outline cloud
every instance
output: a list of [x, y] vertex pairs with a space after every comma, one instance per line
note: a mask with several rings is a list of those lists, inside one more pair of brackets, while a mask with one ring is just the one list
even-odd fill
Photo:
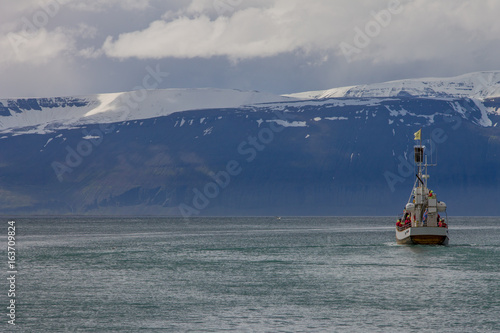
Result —
[[[370, 59], [375, 63], [387, 61], [402, 63], [416, 61], [437, 61], [462, 59], [464, 61], [473, 61], [474, 56], [471, 51], [481, 49], [490, 43], [498, 42], [500, 38], [500, 23], [495, 17], [500, 10], [500, 1], [489, 1], [443, 0], [438, 2], [429, 0], [420, 0], [403, 3], [402, 7], [403, 11], [394, 17], [386, 28], [382, 28], [380, 33], [371, 39], [371, 44], [354, 59]], [[365, 30], [366, 25], [360, 25], [361, 30]], [[351, 36], [355, 36], [354, 31]]]
[[[116, 42], [110, 37], [106, 38], [103, 49], [108, 56], [120, 58], [134, 57], [141, 58], [153, 58], [176, 57], [180, 58], [209, 57], [224, 55], [233, 58], [249, 58], [270, 56], [295, 49], [295, 40], [286, 36], [286, 32], [268, 35], [269, 30], [282, 30], [277, 25], [267, 18], [261, 9], [251, 9], [239, 12], [231, 18], [220, 17], [213, 21], [204, 15], [194, 19], [183, 17], [172, 22], [156, 21], [151, 24], [149, 28], [143, 31], [120, 35]], [[238, 28], [234, 23], [238, 21]]]
[[65, 57], [82, 56], [88, 58], [96, 58], [102, 54], [100, 48], [91, 47], [85, 48], [79, 51], [76, 45], [78, 40], [92, 40], [97, 35], [97, 28], [84, 24], [80, 24], [73, 28], [66, 28], [58, 27], [50, 31], [43, 27], [38, 28], [27, 20], [25, 27], [21, 30], [0, 35], [0, 70], [2, 65], [6, 66], [17, 63], [24, 64], [42, 65], [58, 57], [64, 56]]
[[140, 59], [173, 57], [184, 58], [224, 56], [234, 59], [242, 59], [274, 56], [286, 52], [292, 52], [300, 49], [305, 50], [334, 47], [335, 38], [331, 39], [332, 35], [336, 35], [335, 25], [346, 21], [334, 10], [336, 6], [317, 0], [307, 2], [296, 0], [276, 0], [268, 2], [268, 6], [250, 7], [235, 8], [230, 16], [220, 15], [213, 19], [206, 13], [200, 13], [205, 10], [213, 12], [214, 8], [207, 7], [207, 1], [193, 1], [185, 13], [198, 13], [198, 15], [191, 17], [184, 15], [171, 20], [158, 20], [151, 23], [149, 27], [143, 30], [122, 34], [115, 40], [109, 35], [103, 46], [104, 53], [111, 57], [122, 58], [135, 57]]
[[261, 8], [272, 7], [275, 1], [271, 0], [204, 0], [192, 0], [188, 7], [180, 11], [189, 15], [196, 14], [202, 14], [220, 16], [229, 16], [237, 11], [242, 10], [249, 8]]
[[9, 33], [0, 40], [0, 45], [2, 56], [0, 59], [0, 64], [6, 65], [14, 63], [28, 63], [37, 65], [41, 65], [58, 56], [63, 52], [73, 48], [73, 40], [69, 38], [60, 28], [50, 32], [44, 28], [41, 28], [31, 35], [27, 35], [21, 32]]
[[129, 11], [138, 10], [142, 10], [150, 6], [150, 0], [87, 0], [85, 1], [71, 0], [70, 7], [75, 10], [95, 12], [102, 12], [107, 10], [112, 7], [119, 6], [123, 9]]
[[[172, 74], [165, 84], [169, 87], [194, 87], [207, 86], [289, 92], [331, 88], [337, 86], [367, 83], [421, 76], [452, 76], [473, 71], [499, 69], [500, 35], [499, 0], [334, 0], [168, 0], [24, 0], [0, 2], [0, 91], [5, 95], [54, 95], [120, 91], [134, 87], [142, 77], [145, 66], [159, 64]], [[391, 14], [388, 22], [380, 21], [391, 5], [399, 3], [402, 10]], [[341, 45], [357, 48], [347, 57]]]
[[[269, 57], [292, 52], [328, 52], [330, 56], [343, 57], [345, 52], [340, 46], [348, 44], [359, 49], [350, 57], [352, 61], [371, 61], [375, 63], [391, 61], [423, 61], [456, 56], [458, 52], [466, 52], [467, 46], [480, 47], [486, 43], [499, 40], [500, 24], [494, 13], [500, 12], [500, 1], [443, 0], [438, 2], [429, 0], [411, 1], [407, 0], [337, 1], [308, 0], [268, 0], [265, 4], [261, 1], [219, 0], [221, 1], [194, 0], [174, 17], [172, 13], [165, 14], [163, 19], [154, 21], [145, 29], [121, 34], [115, 38], [109, 35], [101, 49], [106, 55], [113, 58], [159, 59], [171, 57], [184, 58], [224, 56], [234, 60]], [[355, 43], [360, 31], [369, 37], [362, 47], [356, 47]], [[384, 13], [389, 13], [388, 21], [376, 21]]]

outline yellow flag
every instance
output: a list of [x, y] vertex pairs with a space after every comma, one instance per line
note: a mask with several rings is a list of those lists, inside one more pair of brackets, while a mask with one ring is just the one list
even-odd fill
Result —
[[415, 133], [414, 134], [415, 138], [414, 136], [414, 140], [421, 140], [421, 129]]

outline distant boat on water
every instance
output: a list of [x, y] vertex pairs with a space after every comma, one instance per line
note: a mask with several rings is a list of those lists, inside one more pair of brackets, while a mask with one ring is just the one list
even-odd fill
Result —
[[[449, 241], [446, 209], [448, 208], [445, 203], [438, 200], [436, 194], [428, 188], [428, 167], [436, 164], [427, 164], [427, 157], [424, 153], [426, 147], [422, 145], [421, 138], [421, 129], [415, 135], [415, 140], [419, 140], [419, 145], [414, 146], [415, 158], [415, 163], [417, 167], [416, 179], [409, 199], [404, 209], [402, 214], [396, 223], [396, 240], [398, 244], [444, 245], [447, 245]], [[445, 214], [445, 219], [440, 215]]]

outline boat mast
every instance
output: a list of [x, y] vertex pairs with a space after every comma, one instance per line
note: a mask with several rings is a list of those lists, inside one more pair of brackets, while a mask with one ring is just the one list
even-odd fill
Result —
[[[417, 179], [414, 187], [414, 191], [415, 201], [414, 220], [412, 224], [416, 227], [421, 225], [423, 218], [423, 213], [424, 213], [427, 200], [426, 201], [427, 189], [427, 169], [425, 177], [423, 174], [424, 152], [425, 148], [422, 144], [421, 136], [422, 128], [419, 131], [415, 133], [415, 140], [418, 140], [418, 144], [414, 146], [415, 157], [415, 162], [417, 166], [417, 171], [416, 175]], [[425, 163], [425, 167], [427, 168], [427, 163]]]

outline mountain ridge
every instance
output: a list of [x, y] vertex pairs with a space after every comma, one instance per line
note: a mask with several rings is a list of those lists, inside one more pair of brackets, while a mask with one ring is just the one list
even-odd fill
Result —
[[[209, 88], [140, 90], [135, 91], [71, 97], [0, 99], [0, 134], [43, 134], [66, 128], [88, 124], [107, 123], [145, 119], [169, 115], [173, 113], [201, 109], [223, 109], [264, 104], [315, 100], [319, 101], [334, 98], [352, 98], [356, 99], [371, 98], [409, 97], [430, 98], [472, 98], [481, 108], [484, 101], [500, 97], [500, 71], [472, 73], [450, 78], [411, 79], [385, 82], [375, 84], [336, 88], [327, 90], [281, 95], [276, 95], [264, 92]], [[500, 109], [485, 106], [485, 111], [489, 114], [500, 114]]]
[[431, 157], [439, 149], [439, 163], [431, 172], [430, 187], [448, 204], [450, 215], [500, 215], [500, 112], [500, 98], [405, 96], [382, 96], [387, 90], [374, 90], [365, 96], [313, 99], [231, 90], [197, 89], [174, 89], [139, 92], [97, 95], [91, 98], [71, 98], [2, 100], [0, 122], [0, 214], [41, 215], [154, 215], [159, 216], [244, 215], [397, 215], [406, 201], [413, 184], [412, 150], [415, 143], [413, 133], [422, 127], [424, 142]]
[[75, 97], [34, 98], [22, 99], [0, 99], [0, 133], [35, 134], [43, 134], [51, 132], [57, 129], [63, 129], [86, 124], [107, 123], [145, 119], [169, 115], [176, 112], [216, 108], [223, 109], [272, 102], [294, 101], [294, 98], [253, 91], [243, 91], [232, 89], [199, 88], [195, 89], [171, 89], [141, 90], [117, 93], [99, 94]]
[[500, 71], [486, 71], [465, 74], [458, 76], [446, 78], [433, 77], [427, 78], [398, 80], [379, 83], [367, 84], [335, 88], [326, 90], [313, 91], [284, 95], [286, 96], [305, 99], [320, 99], [340, 97], [353, 97], [357, 98], [368, 97], [402, 97], [407, 96], [441, 98], [461, 98], [488, 99], [500, 97]]

